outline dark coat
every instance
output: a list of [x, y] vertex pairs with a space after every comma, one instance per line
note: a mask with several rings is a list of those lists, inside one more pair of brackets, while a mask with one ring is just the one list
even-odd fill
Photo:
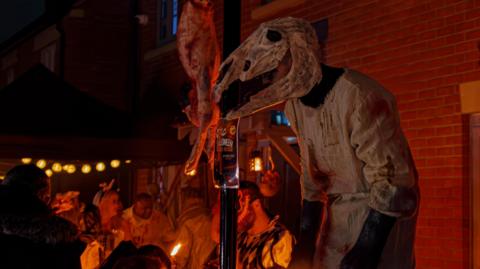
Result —
[[52, 215], [48, 207], [34, 195], [21, 189], [16, 188], [9, 186], [0, 185], [0, 268], [4, 269], [51, 268], [64, 268], [73, 269], [80, 268], [80, 256], [85, 246], [78, 239], [78, 229], [74, 224], [60, 217]]

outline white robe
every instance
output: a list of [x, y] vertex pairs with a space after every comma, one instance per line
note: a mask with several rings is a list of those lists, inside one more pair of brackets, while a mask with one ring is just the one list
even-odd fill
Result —
[[293, 129], [297, 133], [301, 154], [302, 177], [301, 182], [303, 198], [310, 201], [320, 201], [327, 202], [327, 222], [322, 225], [321, 234], [317, 241], [314, 268], [330, 269], [338, 268], [343, 257], [354, 246], [370, 208], [398, 219], [390, 234], [382, 255], [379, 268], [400, 269], [410, 269], [415, 267], [414, 250], [415, 225], [418, 200], [418, 190], [417, 179], [414, 165], [407, 142], [401, 130], [394, 97], [377, 82], [356, 71], [345, 69], [344, 74], [338, 79], [333, 88], [327, 95], [323, 104], [316, 108], [303, 105], [299, 99], [292, 99], [286, 102], [285, 111]]

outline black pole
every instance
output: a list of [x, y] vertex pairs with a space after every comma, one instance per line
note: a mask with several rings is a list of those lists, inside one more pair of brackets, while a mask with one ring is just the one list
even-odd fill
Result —
[[[236, 203], [238, 190], [235, 188], [228, 188], [224, 184], [221, 188], [220, 230], [220, 269], [235, 269], [236, 265], [236, 239], [237, 211], [235, 207]], [[224, 59], [240, 45], [241, 17], [241, 0], [229, 0], [224, 2], [223, 57]], [[238, 87], [238, 85], [233, 85], [230, 87]]]
[[237, 198], [237, 189], [221, 188], [221, 210], [220, 215], [221, 213], [220, 253], [220, 269], [236, 269], [236, 228], [237, 214], [235, 206], [235, 202]]

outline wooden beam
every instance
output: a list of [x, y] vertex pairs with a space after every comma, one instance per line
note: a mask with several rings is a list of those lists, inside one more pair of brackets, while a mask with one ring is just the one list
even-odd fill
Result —
[[293, 169], [299, 174], [301, 174], [300, 159], [299, 155], [293, 149], [283, 138], [282, 136], [279, 136], [271, 133], [270, 130], [265, 130], [264, 133], [266, 137], [270, 140], [274, 146]]
[[168, 162], [177, 163], [185, 161], [189, 153], [189, 149], [188, 142], [175, 140], [163, 139], [123, 138], [99, 138], [77, 137], [44, 137], [22, 136], [10, 136], [0, 135], [0, 158], [18, 158], [27, 157], [53, 159], [74, 160], [122, 159], [145, 160], [154, 160], [162, 162]]

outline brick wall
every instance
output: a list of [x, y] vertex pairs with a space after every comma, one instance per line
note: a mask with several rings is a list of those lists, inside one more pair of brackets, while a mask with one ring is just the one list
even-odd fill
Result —
[[[329, 31], [325, 58], [327, 63], [336, 66], [347, 66], [361, 71], [377, 79], [397, 97], [402, 126], [411, 147], [420, 177], [421, 201], [417, 230], [416, 251], [418, 268], [469, 268], [469, 223], [468, 136], [467, 118], [460, 114], [459, 84], [480, 79], [479, 52], [478, 46], [480, 37], [480, 1], [476, 0], [382, 0], [340, 0], [307, 0], [296, 8], [282, 11], [262, 20], [288, 15], [307, 19], [312, 22], [327, 18], [329, 22]], [[181, 71], [175, 50], [145, 64], [143, 68], [145, 83], [157, 80], [166, 85], [171, 85], [174, 92], [178, 88], [169, 76]], [[251, 12], [258, 6], [260, 1], [242, 1], [242, 39], [246, 38], [262, 21], [251, 20]], [[217, 3], [217, 22], [221, 26], [221, 3]], [[152, 43], [144, 44], [145, 51], [154, 47]], [[152, 35], [152, 31], [144, 31], [144, 37]], [[221, 27], [216, 30], [221, 34]]]
[[63, 19], [63, 24], [65, 35], [65, 80], [79, 89], [91, 95], [116, 108], [129, 111], [132, 104], [132, 90], [129, 86], [131, 76], [128, 72], [131, 49], [131, 31], [132, 19], [130, 13], [129, 1], [102, 0], [104, 1], [86, 1], [75, 7], [71, 13]]

